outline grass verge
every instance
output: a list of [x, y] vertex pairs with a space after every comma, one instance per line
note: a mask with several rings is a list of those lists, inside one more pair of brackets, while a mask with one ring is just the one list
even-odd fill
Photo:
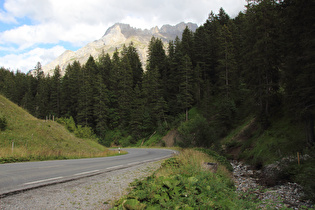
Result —
[[187, 149], [182, 151], [178, 156], [168, 159], [163, 163], [161, 168], [152, 175], [144, 180], [135, 182], [131, 184], [132, 191], [126, 196], [117, 201], [114, 209], [213, 209], [243, 209], [256, 208], [257, 204], [250, 201], [240, 199], [235, 190], [234, 184], [231, 178], [231, 173], [223, 165], [219, 164], [216, 173], [209, 170], [204, 167], [204, 162], [209, 162], [214, 163], [218, 161], [202, 152], [191, 149]]

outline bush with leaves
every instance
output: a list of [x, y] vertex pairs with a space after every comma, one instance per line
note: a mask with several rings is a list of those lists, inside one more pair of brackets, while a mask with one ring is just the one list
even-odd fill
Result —
[[206, 119], [202, 116], [198, 114], [195, 117], [186, 122], [182, 123], [178, 129], [182, 139], [182, 142], [179, 143], [179, 146], [184, 147], [194, 146], [201, 147], [209, 147], [213, 145], [216, 141], [217, 140], [216, 133], [214, 128], [210, 126]]
[[70, 132], [74, 132], [76, 129], [76, 125], [74, 120], [73, 117], [69, 117], [71, 118], [59, 118], [58, 117], [57, 122], [65, 126]]
[[79, 138], [91, 138], [89, 139], [95, 138], [94, 132], [93, 131], [91, 127], [78, 125], [76, 130], [74, 132], [75, 136]]
[[0, 130], [3, 131], [7, 128], [7, 120], [5, 116], [0, 116]]

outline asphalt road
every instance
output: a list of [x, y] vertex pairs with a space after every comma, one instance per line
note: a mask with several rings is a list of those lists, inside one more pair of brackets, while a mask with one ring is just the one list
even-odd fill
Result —
[[45, 161], [37, 162], [14, 163], [8, 164], [0, 164], [0, 197], [8, 195], [17, 192], [44, 186], [53, 184], [60, 183], [98, 174], [129, 167], [135, 165], [141, 164], [145, 162], [155, 161], [172, 156], [175, 152], [173, 150], [161, 149], [123, 149], [128, 152], [128, 154], [119, 156], [99, 158], [64, 160]]

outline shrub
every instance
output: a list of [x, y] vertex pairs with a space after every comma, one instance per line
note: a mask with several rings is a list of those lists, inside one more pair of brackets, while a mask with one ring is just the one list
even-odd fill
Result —
[[123, 147], [127, 147], [130, 146], [133, 142], [133, 137], [130, 135], [124, 138], [122, 138], [119, 140], [119, 144]]
[[94, 133], [91, 127], [87, 127], [87, 126], [82, 127], [81, 125], [78, 125], [76, 130], [74, 132], [75, 136], [79, 138], [94, 138]]
[[179, 146], [183, 147], [194, 146], [209, 147], [216, 142], [217, 138], [216, 132], [215, 132], [213, 127], [211, 127], [205, 118], [198, 114], [196, 114], [196, 116], [192, 119], [191, 119], [187, 122], [182, 123], [178, 130], [182, 138], [182, 141]]
[[1, 117], [0, 115], [0, 130], [3, 131], [7, 128], [7, 120], [5, 116], [3, 116]]
[[67, 129], [68, 130], [71, 132], [75, 132], [76, 128], [76, 125], [74, 119], [73, 120], [72, 116], [69, 118], [59, 118], [58, 117], [57, 122], [65, 126]]

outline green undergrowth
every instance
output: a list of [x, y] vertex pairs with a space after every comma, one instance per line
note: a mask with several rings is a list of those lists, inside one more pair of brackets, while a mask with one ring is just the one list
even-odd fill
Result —
[[284, 157], [296, 156], [297, 152], [302, 153], [305, 151], [307, 145], [305, 141], [304, 129], [301, 125], [283, 117], [278, 119], [273, 120], [273, 124], [266, 130], [258, 130], [253, 133], [253, 137], [244, 142], [242, 149], [242, 153], [240, 157], [245, 159], [251, 162], [251, 164], [255, 165], [259, 164], [263, 165], [270, 164]]
[[[281, 171], [279, 175], [273, 178], [277, 181], [284, 181], [295, 182], [299, 184], [303, 187], [306, 197], [307, 198], [315, 201], [315, 158], [314, 154], [315, 148], [309, 148], [305, 138], [305, 129], [302, 123], [284, 115], [278, 114], [280, 115], [273, 118], [269, 127], [265, 130], [262, 129], [257, 121], [253, 118], [249, 118], [242, 124], [236, 128], [226, 137], [221, 142], [224, 146], [226, 154], [227, 153], [238, 150], [238, 154], [233, 157], [243, 160], [250, 164], [259, 168], [266, 166], [266, 165], [276, 163], [280, 161]], [[299, 154], [300, 160], [300, 166], [298, 163], [298, 159], [297, 154]]]
[[191, 149], [187, 149], [182, 151], [179, 155], [165, 161], [160, 169], [151, 176], [143, 180], [138, 180], [132, 183], [130, 193], [116, 202], [114, 209], [243, 209], [256, 208], [256, 203], [240, 199], [235, 190], [234, 184], [231, 178], [231, 174], [223, 165], [219, 164], [216, 173], [204, 167], [204, 162], [210, 162], [215, 163], [217, 158], [213, 158], [202, 152]]

